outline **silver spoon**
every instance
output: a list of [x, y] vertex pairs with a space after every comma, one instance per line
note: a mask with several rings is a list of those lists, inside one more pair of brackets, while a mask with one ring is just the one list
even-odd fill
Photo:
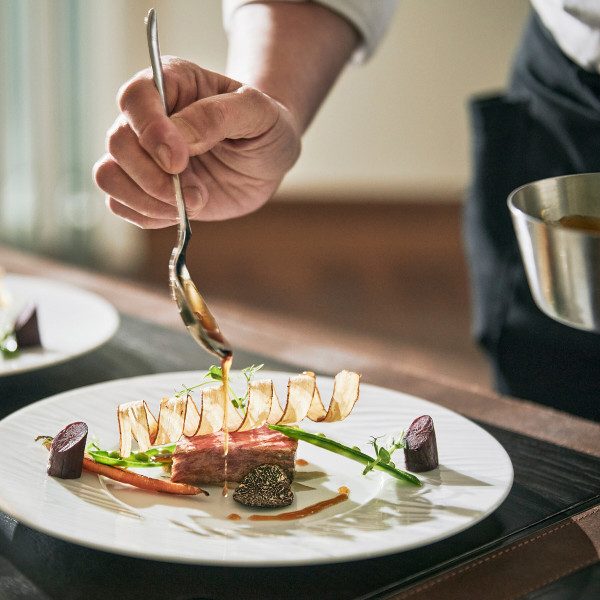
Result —
[[[171, 292], [176, 302], [183, 321], [194, 339], [207, 350], [222, 359], [233, 356], [232, 348], [221, 332], [216, 321], [192, 280], [186, 265], [186, 251], [191, 235], [191, 229], [185, 206], [179, 175], [173, 175], [175, 194], [179, 218], [178, 237], [178, 242], [172, 253], [169, 265], [169, 273]], [[165, 96], [163, 74], [158, 38], [156, 13], [155, 9], [150, 9], [146, 18], [147, 36], [154, 81], [167, 115], [169, 114]]]

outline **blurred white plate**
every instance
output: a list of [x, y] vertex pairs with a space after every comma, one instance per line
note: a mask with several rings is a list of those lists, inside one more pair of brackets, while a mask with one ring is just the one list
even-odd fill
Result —
[[[200, 383], [203, 373], [187, 372], [146, 376], [103, 383], [56, 395], [20, 410], [0, 422], [0, 434], [6, 454], [0, 464], [0, 509], [28, 526], [48, 534], [77, 544], [121, 554], [184, 563], [249, 566], [302, 565], [361, 559], [416, 548], [447, 537], [468, 528], [493, 512], [509, 493], [514, 475], [509, 457], [500, 444], [480, 427], [451, 411], [412, 396], [364, 384], [354, 411], [343, 423], [317, 424], [305, 420], [301, 426], [371, 453], [370, 436], [397, 435], [417, 417], [428, 413], [434, 420], [440, 457], [440, 468], [420, 475], [422, 488], [402, 483], [378, 471], [363, 477], [361, 465], [300, 441], [297, 455], [310, 463], [298, 469], [294, 504], [286, 510], [295, 510], [333, 496], [341, 485], [350, 488], [350, 499], [310, 517], [291, 521], [252, 522], [247, 518], [253, 511], [222, 495], [220, 488], [208, 488], [210, 496], [181, 497], [145, 492], [86, 473], [78, 480], [59, 480], [46, 475], [48, 452], [33, 439], [38, 435], [54, 435], [71, 421], [86, 421], [90, 432], [87, 440], [96, 439], [107, 449], [118, 447], [117, 404], [145, 398], [156, 417], [161, 397], [173, 395], [173, 389]], [[261, 372], [260, 378], [272, 378], [280, 397], [285, 397], [289, 373]], [[317, 384], [325, 403], [331, 397], [333, 379], [317, 377]], [[404, 463], [401, 450], [394, 457], [400, 469]], [[243, 518], [234, 522], [226, 517], [235, 512]], [[146, 469], [147, 474], [159, 477], [158, 469]]]
[[16, 358], [4, 359], [0, 356], [0, 377], [34, 370], [67, 361], [99, 347], [113, 336], [119, 325], [118, 313], [110, 303], [93, 293], [65, 284], [42, 278], [9, 274], [3, 276], [3, 291], [11, 299], [8, 308], [0, 309], [0, 319], [12, 323], [27, 301], [33, 301], [37, 304], [38, 322], [42, 348], [24, 348]]

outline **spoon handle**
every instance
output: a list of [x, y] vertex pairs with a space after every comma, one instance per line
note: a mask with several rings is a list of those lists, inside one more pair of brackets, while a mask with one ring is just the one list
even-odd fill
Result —
[[[158, 37], [157, 18], [155, 9], [151, 8], [148, 13], [146, 18], [147, 38], [149, 52], [153, 75], [154, 82], [160, 97], [167, 116], [169, 116], [169, 112], [166, 101], [164, 81], [160, 49]], [[182, 188], [179, 176], [176, 174], [172, 176], [178, 212], [181, 226], [179, 231], [181, 244], [186, 246], [191, 234], [191, 229], [184, 201]]]
[[154, 82], [159, 94], [166, 113], [169, 115], [169, 112], [166, 101], [164, 81], [159, 42], [158, 37], [156, 12], [154, 8], [150, 8], [146, 18], [148, 46], [149, 50]]

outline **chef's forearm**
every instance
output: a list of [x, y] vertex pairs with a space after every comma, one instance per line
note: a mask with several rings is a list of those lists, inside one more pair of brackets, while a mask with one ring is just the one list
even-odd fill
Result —
[[229, 33], [228, 76], [258, 88], [287, 107], [295, 117], [301, 132], [305, 130], [345, 65], [360, 41], [358, 33], [348, 21], [331, 10], [312, 2], [296, 3], [262, 3], [258, 2], [245, 5], [237, 9], [232, 16]]

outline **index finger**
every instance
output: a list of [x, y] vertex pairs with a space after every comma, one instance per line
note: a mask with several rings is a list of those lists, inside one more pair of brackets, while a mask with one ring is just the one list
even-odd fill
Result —
[[[140, 72], [119, 90], [117, 101], [120, 109], [132, 129], [138, 137], [139, 143], [160, 167], [170, 173], [181, 173], [187, 165], [189, 155], [186, 143], [178, 129], [167, 116], [158, 92], [155, 86], [150, 68]], [[165, 72], [165, 90], [168, 106], [174, 106], [176, 102], [176, 86], [169, 76]]]

